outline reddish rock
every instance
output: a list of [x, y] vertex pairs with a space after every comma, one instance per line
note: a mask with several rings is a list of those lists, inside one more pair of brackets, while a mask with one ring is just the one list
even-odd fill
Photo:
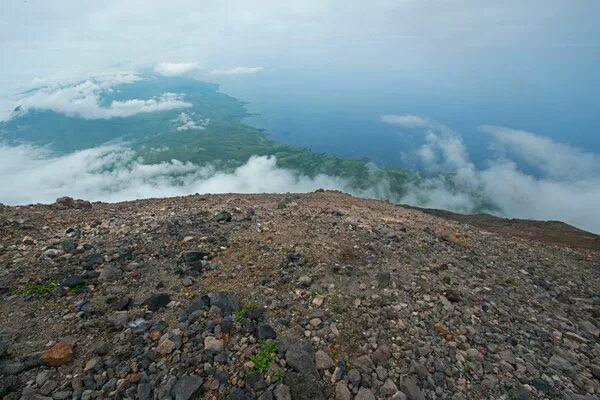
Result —
[[59, 342], [43, 353], [40, 359], [40, 364], [48, 366], [54, 366], [54, 367], [63, 365], [67, 363], [72, 359], [73, 355], [73, 345], [67, 342]]

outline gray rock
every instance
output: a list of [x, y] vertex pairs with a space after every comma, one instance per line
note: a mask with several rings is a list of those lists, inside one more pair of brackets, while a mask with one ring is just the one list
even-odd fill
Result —
[[100, 273], [99, 278], [101, 280], [107, 281], [111, 281], [116, 279], [120, 277], [123, 273], [123, 271], [115, 265], [109, 264], [110, 265], [105, 265]]
[[253, 400], [256, 398], [255, 397], [251, 392], [244, 390], [240, 388], [235, 388], [232, 392], [228, 398], [228, 400]]
[[380, 366], [378, 366], [375, 371], [377, 376], [379, 380], [384, 381], [388, 378], [388, 371], [384, 368]]
[[270, 390], [266, 390], [259, 396], [257, 400], [273, 400], [273, 394]]
[[295, 342], [290, 345], [287, 350], [285, 356], [286, 363], [296, 371], [301, 374], [311, 376], [315, 378], [320, 378], [315, 364], [314, 351], [310, 342], [300, 341], [299, 342]]
[[215, 337], [211, 336], [207, 336], [204, 340], [204, 346], [206, 350], [216, 353], [223, 351], [224, 345], [224, 344], [223, 340], [216, 339]]
[[52, 398], [55, 400], [65, 400], [72, 397], [73, 392], [70, 390], [60, 390], [62, 391], [57, 391], [52, 394]]
[[590, 368], [593, 376], [597, 379], [600, 380], [600, 365], [592, 365]]
[[378, 346], [376, 350], [371, 354], [371, 358], [374, 363], [378, 365], [387, 365], [391, 356], [391, 348], [387, 345], [383, 344], [383, 345]]
[[26, 367], [24, 363], [16, 361], [10, 361], [12, 362], [8, 362], [2, 363], [0, 365], [0, 372], [6, 375], [15, 375], [23, 371]]
[[142, 318], [139, 318], [135, 320], [128, 323], [127, 326], [132, 329], [133, 333], [142, 333], [148, 330], [150, 326], [150, 322]]
[[372, 360], [369, 356], [365, 355], [362, 355], [355, 359], [352, 363], [361, 373], [369, 374], [375, 369], [375, 365], [374, 365]]
[[600, 328], [596, 327], [592, 322], [588, 321], [584, 321], [579, 324], [581, 330], [586, 333], [592, 336], [596, 337], [600, 336]]
[[229, 222], [232, 220], [232, 216], [229, 212], [225, 211], [221, 211], [215, 215], [214, 219], [218, 222]]
[[21, 400], [53, 400], [51, 399], [53, 398], [38, 394], [35, 389], [31, 387], [26, 387], [23, 391], [21, 396]]
[[355, 397], [355, 400], [375, 400], [375, 397], [370, 389], [363, 387], [361, 387]]
[[401, 385], [400, 390], [406, 394], [408, 400], [425, 400], [425, 397], [418, 385], [416, 378], [411, 376], [404, 379]]
[[534, 398], [527, 390], [523, 385], [519, 384], [510, 391], [510, 398], [516, 400], [534, 400]]
[[322, 350], [318, 350], [315, 354], [315, 364], [317, 369], [322, 370], [327, 370], [333, 367], [334, 363], [330, 356]]
[[45, 396], [49, 395], [58, 385], [58, 382], [54, 380], [47, 380], [39, 389], [39, 393]]
[[501, 359], [502, 360], [514, 365], [517, 363], [516, 359], [512, 351], [510, 350], [503, 350], [498, 353]]
[[560, 356], [555, 354], [550, 359], [548, 365], [553, 368], [562, 371], [566, 372], [570, 372], [573, 371], [573, 365], [568, 361]]
[[9, 342], [5, 340], [0, 340], [0, 359], [4, 357], [7, 354], [9, 346]]
[[336, 384], [335, 391], [335, 400], [352, 400], [352, 395], [345, 382], [341, 381]]
[[83, 267], [87, 270], [91, 270], [96, 266], [101, 264], [104, 262], [104, 258], [102, 254], [95, 253], [91, 253], [84, 257], [82, 261]]
[[280, 383], [274, 388], [273, 393], [274, 395], [276, 400], [291, 400], [291, 395], [290, 388], [284, 384]]
[[240, 306], [239, 298], [236, 293], [231, 292], [227, 292], [222, 291], [218, 292], [209, 294], [210, 302], [211, 306], [215, 306], [219, 308], [225, 315], [229, 315], [239, 310]]
[[62, 209], [62, 210], [70, 208], [74, 208], [75, 204], [74, 199], [70, 197], [66, 196], [62, 197], [60, 197], [56, 199], [54, 204], [54, 208], [58, 209]]
[[325, 396], [323, 390], [323, 384], [318, 375], [314, 376], [310, 374], [296, 372], [294, 371], [288, 371], [284, 377], [284, 384], [290, 388], [291, 398], [295, 400], [325, 400]]
[[118, 298], [112, 305], [114, 310], [121, 311], [125, 310], [130, 306], [131, 300], [131, 298], [127, 296], [125, 296]]
[[108, 317], [108, 321], [113, 327], [118, 329], [123, 328], [126, 326], [129, 318], [127, 311], [119, 311], [112, 314], [112, 315]]
[[306, 287], [310, 286], [312, 282], [312, 278], [309, 277], [309, 276], [303, 275], [305, 276], [301, 276], [298, 281], [299, 284]]
[[393, 395], [398, 392], [398, 389], [396, 385], [392, 380], [388, 378], [384, 383], [379, 390], [379, 395], [381, 396], [388, 397]]
[[390, 397], [390, 400], [408, 400], [408, 399], [405, 393], [399, 391], [394, 394], [394, 395]]
[[106, 355], [110, 351], [110, 347], [111, 347], [109, 343], [102, 341], [100, 341], [93, 345], [91, 349], [94, 354], [101, 355]]
[[195, 264], [201, 262], [203, 258], [209, 255], [209, 253], [202, 251], [184, 251], [183, 253], [183, 257], [184, 261], [188, 264]]
[[83, 285], [85, 284], [85, 281], [81, 276], [77, 275], [72, 275], [66, 278], [65, 278], [61, 284], [62, 286], [66, 287], [71, 288]]
[[348, 371], [348, 378], [350, 382], [356, 385], [357, 385], [360, 383], [361, 379], [361, 375], [359, 370], [355, 369], [352, 369]]
[[203, 383], [203, 379], [200, 376], [186, 375], [178, 379], [171, 391], [172, 394], [175, 398], [175, 400], [188, 400], [193, 396], [198, 393]]
[[61, 246], [64, 251], [68, 253], [72, 252], [77, 246], [77, 244], [75, 240], [71, 238], [67, 238], [61, 242]]
[[265, 323], [259, 323], [257, 327], [256, 336], [259, 340], [275, 339], [276, 337], [276, 333], [274, 329], [269, 325]]

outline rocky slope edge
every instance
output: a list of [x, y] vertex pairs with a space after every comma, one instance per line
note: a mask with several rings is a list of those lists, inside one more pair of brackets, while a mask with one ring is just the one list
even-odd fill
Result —
[[217, 195], [145, 200], [108, 204], [63, 199], [52, 205], [0, 208], [0, 399], [278, 399], [530, 399], [596, 399], [600, 393], [600, 254], [592, 249], [574, 249], [503, 236], [385, 202], [357, 199], [341, 193], [322, 192], [298, 195]]

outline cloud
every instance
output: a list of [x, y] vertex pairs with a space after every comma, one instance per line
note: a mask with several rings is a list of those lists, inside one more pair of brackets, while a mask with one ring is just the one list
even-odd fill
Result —
[[[306, 192], [321, 188], [341, 190], [357, 196], [384, 199], [417, 206], [444, 209], [465, 213], [488, 212], [501, 216], [546, 220], [560, 220], [591, 231], [600, 232], [600, 215], [597, 211], [597, 204], [600, 197], [600, 172], [587, 176], [555, 177], [551, 175], [535, 176], [520, 170], [516, 162], [507, 157], [512, 153], [488, 160], [486, 168], [478, 169], [471, 161], [460, 135], [441, 125], [425, 130], [425, 144], [416, 150], [422, 162], [437, 174], [410, 181], [402, 187], [392, 187], [390, 180], [376, 178], [383, 172], [372, 165], [370, 183], [366, 189], [358, 189], [345, 179], [335, 176], [321, 175], [309, 177], [292, 170], [277, 167], [275, 157], [253, 156], [243, 165], [232, 171], [220, 171], [209, 165], [203, 166], [175, 160], [149, 165], [142, 162], [134, 151], [121, 145], [108, 145], [61, 155], [53, 154], [41, 148], [29, 146], [0, 146], [0, 202], [8, 204], [25, 204], [39, 202], [52, 202], [55, 198], [66, 195], [93, 200], [118, 201], [142, 198], [176, 196], [197, 193], [221, 193]], [[560, 149], [568, 155], [577, 150], [560, 143]], [[526, 141], [529, 136], [523, 133], [515, 133], [521, 140]], [[576, 152], [586, 159], [597, 155]], [[566, 156], [562, 154], [555, 155], [561, 159]]]
[[148, 99], [113, 100], [108, 106], [101, 105], [102, 96], [113, 91], [114, 86], [134, 82], [141, 79], [138, 75], [128, 75], [103, 76], [90, 79], [74, 84], [64, 84], [56, 83], [23, 93], [16, 103], [20, 108], [22, 113], [31, 110], [47, 110], [87, 119], [105, 119], [117, 117], [126, 117], [141, 113], [147, 113], [192, 107], [191, 103], [184, 101], [184, 95], [166, 92], [159, 96]]
[[480, 130], [491, 135], [498, 147], [502, 147], [511, 153], [517, 155], [521, 160], [555, 178], [568, 179], [574, 176], [587, 177], [600, 175], [600, 155], [591, 153], [556, 142], [546, 137], [525, 131], [495, 126], [481, 126]]
[[429, 127], [432, 123], [428, 119], [413, 115], [407, 115], [383, 115], [381, 118], [382, 122], [392, 125], [401, 127], [406, 128], [418, 128]]
[[239, 75], [254, 74], [263, 71], [263, 67], [234, 67], [236, 68], [224, 69], [214, 69], [209, 72], [212, 75]]
[[205, 118], [195, 121], [192, 116], [184, 112], [183, 112], [178, 115], [178, 117], [173, 121], [180, 125], [176, 129], [177, 131], [200, 130], [204, 130], [208, 126], [210, 122], [210, 118]]
[[[230, 172], [217, 171], [211, 165], [203, 166], [175, 160], [151, 165], [143, 164], [132, 150], [120, 145], [108, 145], [62, 155], [55, 155], [38, 147], [26, 146], [0, 146], [0, 185], [3, 189], [0, 193], [0, 202], [7, 204], [49, 203], [61, 196], [67, 195], [91, 200], [120, 201], [154, 197], [167, 197], [198, 193], [264, 193], [307, 192], [322, 188], [351, 191], [347, 182], [340, 178], [323, 175], [308, 177], [294, 171], [277, 167], [275, 157], [253, 156], [243, 165]], [[369, 195], [365, 193], [356, 190], [356, 194]]]
[[155, 65], [154, 71], [160, 75], [169, 77], [183, 75], [196, 71], [200, 69], [199, 63], [195, 62], [162, 62]]
[[[505, 153], [489, 160], [486, 167], [479, 169], [471, 162], [466, 148], [460, 135], [445, 126], [439, 124], [425, 129], [425, 144], [416, 150], [423, 164], [438, 175], [423, 178], [411, 183], [404, 188], [405, 194], [396, 201], [424, 207], [445, 209], [463, 213], [490, 212], [497, 215], [518, 218], [546, 220], [560, 220], [591, 231], [600, 232], [600, 215], [597, 211], [597, 205], [600, 198], [600, 170], [599, 155], [580, 150], [533, 133], [506, 128], [485, 126], [481, 129], [491, 135], [493, 148], [503, 147]], [[539, 176], [522, 171], [511, 157], [527, 160], [530, 165], [542, 172]]]

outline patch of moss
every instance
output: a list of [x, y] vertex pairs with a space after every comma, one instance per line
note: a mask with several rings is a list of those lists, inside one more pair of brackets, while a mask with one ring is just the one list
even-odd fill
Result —
[[69, 294], [77, 294], [85, 292], [87, 288], [85, 284], [83, 283], [76, 285], [69, 288], [68, 291]]
[[45, 282], [31, 285], [19, 291], [18, 294], [27, 295], [36, 295], [40, 296], [49, 294], [53, 292], [60, 284], [56, 281], [47, 281]]
[[254, 364], [253, 371], [260, 374], [264, 374], [270, 367], [271, 364], [277, 361], [277, 352], [278, 350], [276, 342], [272, 340], [267, 340], [260, 343], [257, 353], [250, 359]]
[[506, 284], [513, 287], [518, 287], [519, 285], [519, 281], [517, 277], [511, 276], [512, 277], [507, 277], [505, 281]]

